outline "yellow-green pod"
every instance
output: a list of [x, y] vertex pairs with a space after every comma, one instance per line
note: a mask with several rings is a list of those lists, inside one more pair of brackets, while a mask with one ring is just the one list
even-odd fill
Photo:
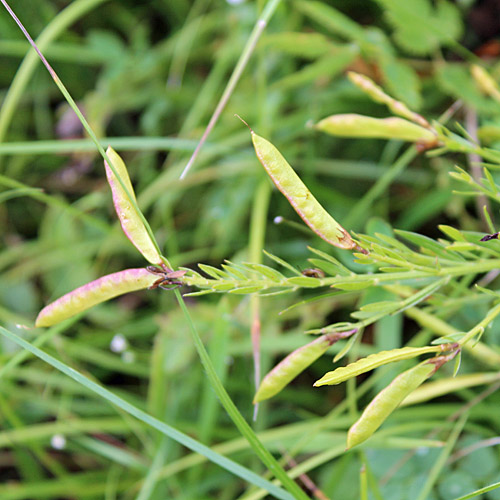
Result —
[[402, 118], [394, 117], [380, 119], [357, 114], [338, 114], [326, 118], [320, 121], [315, 127], [317, 129], [335, 136], [365, 138], [394, 139], [427, 144], [432, 144], [436, 143], [437, 137], [432, 131]]
[[254, 398], [254, 403], [260, 402], [277, 394], [297, 376], [321, 356], [327, 349], [341, 338], [344, 338], [352, 334], [356, 330], [351, 330], [353, 331], [323, 335], [308, 344], [297, 349], [287, 356], [264, 377]]
[[370, 437], [409, 394], [417, 388], [428, 378], [434, 373], [437, 368], [435, 364], [426, 361], [402, 373], [398, 376], [370, 402], [363, 412], [360, 418], [351, 427], [348, 432], [347, 439], [347, 448], [349, 449], [363, 442]]
[[478, 85], [482, 92], [494, 98], [496, 101], [500, 102], [500, 91], [499, 87], [497, 83], [489, 74], [484, 68], [478, 65], [471, 65], [471, 73], [474, 79]]
[[275, 146], [265, 139], [251, 131], [253, 144], [259, 160], [276, 186], [288, 200], [298, 214], [311, 229], [324, 240], [335, 246], [345, 249], [359, 248], [344, 228], [331, 217], [329, 213], [325, 210], [312, 194]]
[[126, 293], [150, 287], [158, 280], [158, 276], [143, 268], [129, 269], [101, 277], [68, 293], [45, 307], [38, 315], [35, 325], [38, 327], [47, 327], [58, 323], [88, 309], [97, 304]]
[[[144, 257], [151, 263], [157, 265], [161, 264], [162, 260], [158, 251], [146, 229], [144, 224], [116, 176], [105, 160], [105, 168], [108, 181], [112, 191], [113, 200], [114, 206], [124, 232], [129, 239]], [[122, 181], [131, 197], [136, 201], [134, 190], [130, 180], [126, 166], [120, 156], [109, 146], [106, 153], [111, 162], [117, 174]]]
[[409, 109], [404, 103], [395, 99], [386, 93], [376, 84], [372, 80], [366, 76], [355, 72], [348, 72], [349, 79], [359, 88], [369, 96], [376, 102], [383, 103], [395, 114], [401, 116], [426, 128], [429, 128], [429, 124], [425, 118]]

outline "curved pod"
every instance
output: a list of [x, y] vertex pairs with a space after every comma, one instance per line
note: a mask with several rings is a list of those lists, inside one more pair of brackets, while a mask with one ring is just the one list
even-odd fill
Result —
[[147, 288], [153, 285], [158, 278], [156, 275], [143, 268], [129, 269], [107, 275], [80, 287], [68, 293], [47, 306], [40, 312], [36, 320], [35, 326], [40, 327], [47, 327], [56, 324], [111, 298], [130, 292]]
[[114, 206], [124, 232], [129, 239], [144, 257], [151, 263], [157, 265], [161, 264], [162, 260], [160, 255], [156, 247], [146, 229], [142, 220], [137, 212], [128, 195], [129, 195], [136, 201], [133, 187], [130, 180], [126, 166], [120, 156], [109, 146], [106, 153], [116, 172], [126, 188], [128, 193], [124, 190], [117, 177], [106, 161], [104, 162], [108, 182], [111, 188]]
[[359, 248], [347, 232], [322, 206], [312, 194], [275, 146], [265, 139], [251, 131], [253, 144], [258, 158], [276, 186], [288, 200], [298, 214], [309, 227], [320, 237], [332, 245], [345, 249]]
[[426, 361], [402, 373], [398, 376], [369, 403], [356, 423], [352, 425], [348, 432], [347, 439], [347, 448], [349, 449], [363, 442], [373, 434], [408, 395], [416, 389], [428, 378], [434, 373], [437, 368], [435, 364]]

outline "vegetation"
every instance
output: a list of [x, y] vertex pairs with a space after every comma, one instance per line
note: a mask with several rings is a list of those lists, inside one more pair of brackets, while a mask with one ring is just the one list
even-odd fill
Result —
[[478, 5], [424, 0], [218, 2], [181, 0], [144, 4], [78, 0], [69, 3], [38, 0], [36, 12], [11, 5], [34, 40], [35, 52], [7, 12], [2, 18], [2, 106], [0, 110], [0, 215], [2, 222], [0, 298], [0, 498], [4, 500], [50, 498], [115, 499], [295, 498], [402, 499], [500, 498], [498, 436], [500, 429], [499, 399], [500, 245], [495, 227], [500, 196], [500, 67], [490, 57], [500, 53], [494, 41], [485, 42], [486, 26], [473, 24]]

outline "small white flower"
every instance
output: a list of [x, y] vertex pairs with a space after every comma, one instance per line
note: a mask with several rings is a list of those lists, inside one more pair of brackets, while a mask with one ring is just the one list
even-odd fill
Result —
[[112, 352], [119, 353], [123, 352], [128, 346], [128, 342], [126, 338], [121, 334], [116, 334], [112, 339], [110, 345], [110, 349]]
[[56, 434], [52, 436], [51, 441], [51, 447], [57, 450], [61, 450], [65, 448], [66, 446], [66, 438], [61, 434]]

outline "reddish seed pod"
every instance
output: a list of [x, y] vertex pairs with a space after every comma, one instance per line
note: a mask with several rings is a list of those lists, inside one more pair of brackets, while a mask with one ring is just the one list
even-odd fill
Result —
[[35, 325], [38, 327], [44, 327], [51, 326], [82, 312], [97, 304], [126, 293], [147, 288], [154, 284], [157, 278], [147, 270], [143, 268], [129, 269], [101, 277], [68, 293], [47, 306], [38, 315]]

